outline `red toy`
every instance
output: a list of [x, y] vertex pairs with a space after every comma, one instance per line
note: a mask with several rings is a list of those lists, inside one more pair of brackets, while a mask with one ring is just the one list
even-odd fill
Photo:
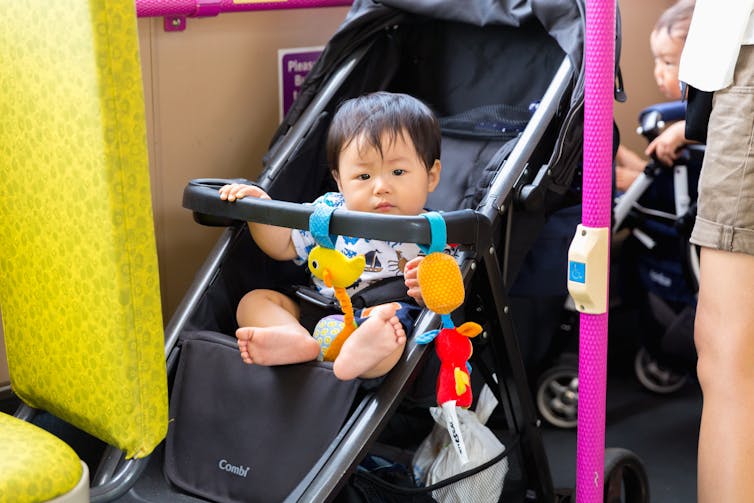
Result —
[[432, 235], [432, 243], [429, 248], [423, 248], [427, 256], [418, 264], [417, 277], [425, 305], [431, 310], [440, 315], [443, 329], [430, 331], [415, 337], [417, 344], [428, 344], [434, 340], [436, 352], [441, 362], [437, 383], [437, 403], [442, 408], [452, 443], [458, 454], [462, 465], [469, 462], [460, 428], [456, 407], [469, 408], [472, 402], [469, 360], [473, 350], [470, 338], [479, 334], [482, 330], [481, 326], [473, 322], [467, 322], [456, 328], [450, 314], [464, 303], [465, 291], [463, 278], [455, 258], [442, 252], [446, 242], [446, 232], [444, 220], [439, 214], [431, 212], [424, 215], [430, 223]]
[[472, 353], [472, 346], [470, 338], [479, 334], [482, 329], [477, 323], [467, 322], [458, 327], [441, 329], [435, 338], [435, 350], [441, 362], [437, 383], [437, 401], [439, 406], [448, 401], [455, 401], [458, 406], [468, 408], [472, 402], [472, 392], [470, 382], [470, 376], [467, 362]]

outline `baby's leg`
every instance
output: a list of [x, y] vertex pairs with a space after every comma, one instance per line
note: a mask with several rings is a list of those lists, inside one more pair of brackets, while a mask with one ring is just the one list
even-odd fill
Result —
[[318, 356], [320, 349], [318, 343], [298, 321], [299, 309], [295, 302], [282, 293], [272, 290], [258, 289], [247, 293], [240, 302], [237, 311], [237, 318], [240, 328], [236, 332], [239, 348], [243, 361], [248, 364], [273, 365], [296, 363], [313, 360]]
[[406, 334], [398, 318], [395, 314], [397, 304], [385, 304], [374, 308], [369, 316], [351, 335], [345, 342], [333, 366], [334, 373], [339, 379], [346, 380], [353, 379], [357, 377], [372, 378], [381, 376], [388, 372], [397, 362], [401, 356], [406, 342]]

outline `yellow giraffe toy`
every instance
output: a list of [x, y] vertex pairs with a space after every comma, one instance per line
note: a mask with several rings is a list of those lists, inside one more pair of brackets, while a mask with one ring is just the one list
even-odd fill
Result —
[[363, 272], [365, 265], [365, 258], [362, 254], [349, 259], [338, 250], [317, 246], [309, 254], [308, 265], [313, 275], [323, 281], [325, 285], [334, 289], [335, 296], [339, 303], [344, 314], [344, 326], [324, 354], [324, 361], [333, 361], [338, 354], [344, 342], [357, 327], [354, 316], [353, 306], [345, 288], [355, 282]]

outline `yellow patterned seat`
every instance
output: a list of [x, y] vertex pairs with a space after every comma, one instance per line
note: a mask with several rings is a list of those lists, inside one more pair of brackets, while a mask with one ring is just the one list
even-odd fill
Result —
[[88, 496], [88, 477], [86, 473], [86, 465], [81, 462], [72, 448], [53, 435], [25, 421], [0, 413], [0, 431], [4, 435], [0, 446], [0, 502], [27, 503], [52, 500], [57, 497], [69, 493], [85, 479], [87, 483], [78, 490], [82, 497]]
[[[26, 405], [47, 411], [123, 452], [126, 459], [143, 459], [161, 442], [167, 431], [167, 389], [157, 263], [151, 204], [142, 83], [135, 10], [133, 0], [0, 0], [0, 281], [0, 302], [12, 389]], [[0, 445], [22, 445], [27, 452], [42, 452], [59, 477], [53, 482], [42, 480], [34, 467], [23, 468], [27, 460], [0, 452], [0, 502], [40, 501], [74, 487], [82, 476], [82, 468], [73, 452], [27, 423], [5, 416], [0, 419]], [[22, 481], [10, 480], [11, 475], [29, 477]]]

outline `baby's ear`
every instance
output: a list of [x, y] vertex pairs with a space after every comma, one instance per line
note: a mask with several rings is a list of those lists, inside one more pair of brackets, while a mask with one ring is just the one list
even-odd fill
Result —
[[336, 170], [331, 170], [331, 174], [337, 185], [339, 191], [342, 192], [342, 189], [340, 181], [339, 172]]
[[428, 172], [428, 191], [430, 192], [434, 191], [438, 184], [440, 180], [441, 164], [439, 159], [436, 159], [431, 167]]

